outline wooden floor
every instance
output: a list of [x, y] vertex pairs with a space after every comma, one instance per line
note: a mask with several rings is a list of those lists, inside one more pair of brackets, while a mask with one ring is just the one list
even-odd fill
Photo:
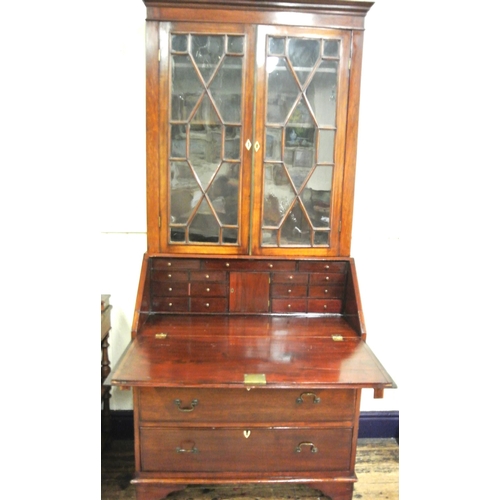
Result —
[[[354, 488], [353, 500], [399, 500], [399, 447], [395, 439], [359, 439], [358, 444], [358, 450], [356, 464], [356, 473], [359, 479]], [[245, 500], [274, 499], [278, 500], [307, 499], [313, 500], [326, 499], [320, 492], [304, 486], [295, 485], [264, 486], [260, 485], [227, 485], [218, 487], [189, 487], [182, 491], [170, 494], [169, 500]], [[108, 449], [102, 452], [101, 465], [101, 500], [135, 500], [135, 489], [130, 483], [134, 469], [133, 440], [114, 440]]]

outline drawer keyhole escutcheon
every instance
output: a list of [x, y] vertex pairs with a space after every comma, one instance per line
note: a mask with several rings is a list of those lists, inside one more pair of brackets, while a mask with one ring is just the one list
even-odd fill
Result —
[[175, 398], [174, 403], [177, 407], [179, 411], [184, 412], [192, 412], [198, 404], [200, 402], [196, 399], [192, 400], [190, 407], [181, 407], [182, 402], [180, 399], [176, 399]]
[[251, 431], [249, 430], [245, 430], [244, 429], [243, 434], [246, 439], [248, 439], [251, 433]]
[[303, 443], [299, 443], [295, 450], [298, 454], [299, 453], [302, 451], [302, 446], [309, 446], [310, 448], [310, 452], [312, 453], [316, 453], [318, 452], [318, 448], [311, 442], [301, 442]]
[[297, 405], [298, 404], [302, 404], [304, 402], [303, 397], [312, 397], [313, 399], [313, 404], [319, 404], [321, 400], [321, 399], [311, 392], [304, 392], [306, 393], [302, 393], [296, 400]]
[[179, 447], [176, 448], [176, 452], [179, 453], [191, 453], [195, 454], [200, 452], [199, 451], [194, 444], [193, 447], [191, 449], [187, 449]]

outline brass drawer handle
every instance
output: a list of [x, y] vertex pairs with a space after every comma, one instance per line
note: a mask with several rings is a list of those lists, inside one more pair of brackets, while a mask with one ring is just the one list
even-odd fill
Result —
[[191, 453], [195, 454], [200, 452], [199, 451], [194, 444], [193, 447], [190, 449], [186, 449], [179, 447], [176, 448], [176, 452], [179, 453]]
[[302, 446], [309, 446], [310, 448], [311, 453], [316, 453], [318, 452], [318, 448], [311, 442], [302, 442], [296, 447], [295, 451], [300, 454]]
[[317, 404], [320, 403], [321, 399], [311, 392], [304, 392], [296, 399], [296, 403], [298, 404], [302, 404], [303, 402], [303, 397], [305, 396], [309, 397], [313, 397], [313, 404]]
[[191, 405], [191, 406], [186, 408], [182, 408], [181, 405], [182, 403], [180, 399], [176, 399], [175, 398], [174, 403], [177, 407], [179, 411], [184, 412], [192, 412], [198, 404], [200, 402], [196, 399], [192, 400]]

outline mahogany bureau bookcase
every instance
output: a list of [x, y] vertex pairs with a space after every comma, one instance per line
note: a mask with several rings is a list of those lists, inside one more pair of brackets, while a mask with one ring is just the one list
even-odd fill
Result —
[[190, 484], [299, 482], [319, 489], [335, 500], [352, 499], [361, 389], [373, 387], [376, 398], [395, 384], [367, 345], [355, 265], [350, 253], [362, 46], [364, 18], [372, 3], [340, 0], [207, 0], [146, 0], [147, 223], [148, 243], [141, 270], [130, 343], [108, 380], [114, 385], [134, 389], [135, 483], [138, 500], [158, 500]]

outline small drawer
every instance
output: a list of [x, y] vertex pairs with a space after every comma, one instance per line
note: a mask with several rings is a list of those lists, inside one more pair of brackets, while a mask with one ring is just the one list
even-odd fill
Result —
[[318, 285], [322, 284], [333, 285], [344, 285], [346, 281], [346, 275], [339, 273], [311, 273], [309, 283], [312, 285]]
[[314, 286], [309, 286], [309, 297], [316, 298], [343, 298], [344, 296], [345, 287], [342, 285], [326, 285], [324, 286], [318, 285]]
[[189, 312], [189, 297], [153, 297], [152, 302], [152, 312]]
[[295, 273], [289, 273], [272, 273], [271, 278], [272, 283], [283, 283], [304, 284], [308, 284], [308, 274], [304, 273], [303, 274]]
[[347, 268], [347, 262], [330, 261], [299, 261], [299, 270], [303, 272], [315, 272], [338, 273], [345, 273]]
[[276, 284], [271, 286], [271, 297], [307, 297], [307, 285], [300, 285]]
[[300, 299], [293, 298], [289, 299], [272, 299], [272, 312], [277, 313], [295, 313], [306, 312], [306, 299]]
[[169, 258], [157, 258], [152, 258], [152, 269], [157, 270], [157, 269], [170, 270], [170, 269], [175, 270], [183, 269], [194, 270], [200, 269], [201, 262], [197, 259]]
[[173, 424], [221, 424], [229, 422], [238, 423], [252, 422], [268, 425], [291, 425], [305, 422], [310, 423], [326, 423], [337, 422], [352, 423], [355, 415], [356, 399], [356, 391], [349, 389], [276, 389], [255, 388], [249, 391], [243, 388], [225, 389], [166, 388], [139, 388], [139, 421], [144, 422], [161, 422]]
[[226, 284], [209, 282], [207, 283], [193, 282], [195, 283], [191, 283], [191, 296], [215, 297], [220, 296], [224, 297], [227, 293], [227, 288]]
[[210, 282], [225, 282], [227, 279], [227, 273], [219, 271], [192, 271], [191, 274], [191, 281]]
[[189, 292], [189, 284], [186, 282], [171, 282], [171, 283], [156, 281], [152, 281], [151, 286], [152, 296], [188, 296]]
[[151, 281], [172, 282], [187, 282], [189, 279], [189, 275], [187, 271], [175, 271], [173, 272], [165, 270], [151, 270]]
[[328, 313], [337, 314], [342, 312], [342, 301], [335, 299], [324, 299], [326, 300], [318, 299], [309, 299], [307, 305], [307, 312], [314, 313]]
[[350, 467], [353, 431], [352, 427], [324, 428], [316, 428], [300, 427], [283, 429], [269, 428], [171, 428], [141, 427], [140, 435], [141, 470], [145, 472], [221, 472], [255, 472], [348, 471]]
[[203, 312], [207, 313], [214, 312], [227, 312], [227, 298], [215, 298], [211, 297], [203, 298], [194, 298], [194, 296], [191, 300], [191, 312]]

